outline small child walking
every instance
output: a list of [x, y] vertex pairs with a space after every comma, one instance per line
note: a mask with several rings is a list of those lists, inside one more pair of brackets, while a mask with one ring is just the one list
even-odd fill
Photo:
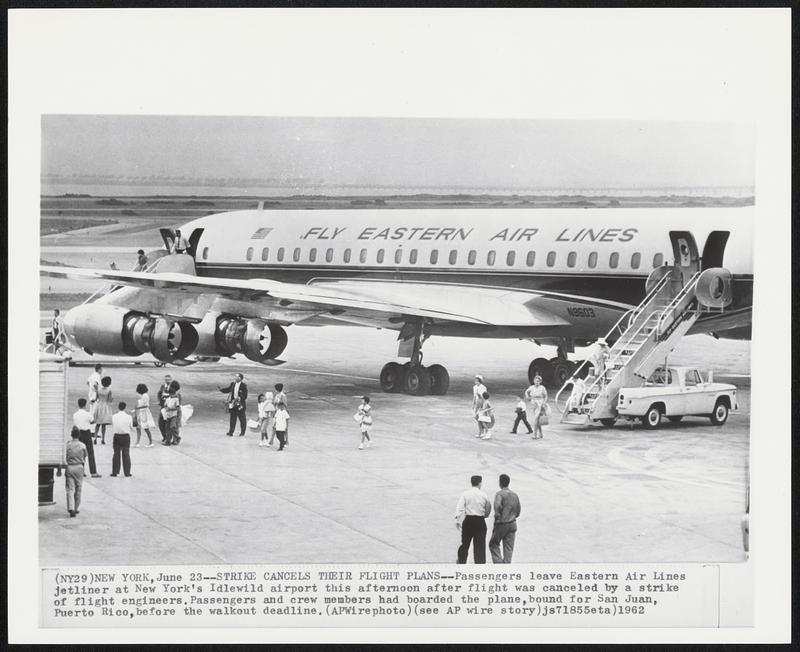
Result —
[[269, 442], [269, 438], [272, 428], [274, 412], [275, 408], [270, 395], [269, 399], [265, 394], [258, 395], [258, 405], [259, 429], [261, 436], [259, 443], [259, 447], [267, 446], [272, 442]]
[[522, 423], [526, 426], [528, 434], [531, 434], [533, 431], [527, 419], [526, 403], [523, 397], [519, 396], [515, 410], [516, 416], [511, 432], [513, 434], [517, 434], [517, 429], [520, 423]]
[[283, 402], [278, 402], [274, 420], [275, 433], [279, 442], [279, 451], [283, 451], [286, 444], [286, 432], [290, 416]]
[[365, 447], [369, 448], [371, 445], [370, 431], [373, 421], [371, 414], [370, 397], [368, 396], [363, 396], [362, 401], [358, 408], [357, 416], [359, 417], [359, 421], [361, 436], [361, 440], [358, 449], [362, 451]]

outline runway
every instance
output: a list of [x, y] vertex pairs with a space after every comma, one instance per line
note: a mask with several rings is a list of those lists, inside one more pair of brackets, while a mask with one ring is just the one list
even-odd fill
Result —
[[[507, 473], [523, 504], [514, 559], [518, 562], [742, 562], [740, 520], [744, 512], [748, 462], [750, 393], [749, 342], [723, 342], [704, 335], [685, 338], [673, 355], [673, 362], [714, 368], [716, 379], [738, 385], [740, 408], [721, 429], [694, 417], [650, 432], [639, 425], [584, 429], [556, 424], [547, 427], [543, 441], [510, 434], [516, 395], [525, 390], [527, 362], [547, 351], [527, 342], [431, 338], [425, 345], [426, 364], [443, 363], [451, 370], [451, 388], [447, 397], [416, 397], [381, 393], [376, 378], [381, 365], [396, 353], [395, 333], [343, 327], [319, 329], [291, 327], [284, 366], [272, 368], [235, 360], [160, 369], [145, 362], [140, 366], [107, 366], [115, 398], [133, 404], [135, 384], [145, 382], [154, 393], [166, 370], [182, 383], [183, 400], [196, 408], [178, 447], [132, 448], [133, 478], [110, 478], [112, 435], [96, 449], [101, 479], [86, 478], [80, 516], [70, 519], [64, 505], [63, 478], [57, 479], [56, 505], [39, 508], [41, 565], [232, 563], [391, 563], [454, 562], [459, 539], [453, 517], [456, 501], [474, 472], [484, 476], [483, 490], [493, 498], [499, 473]], [[257, 446], [257, 434], [228, 438], [223, 394], [215, 390], [237, 371], [242, 371], [249, 386], [248, 415], [255, 416], [256, 395], [280, 381], [286, 383], [291, 418], [289, 447], [283, 452]], [[499, 418], [493, 440], [478, 441], [470, 411], [472, 374], [483, 373]], [[372, 396], [374, 448], [360, 452], [358, 427], [351, 417], [364, 393]], [[70, 368], [70, 405], [84, 395], [89, 367]]]

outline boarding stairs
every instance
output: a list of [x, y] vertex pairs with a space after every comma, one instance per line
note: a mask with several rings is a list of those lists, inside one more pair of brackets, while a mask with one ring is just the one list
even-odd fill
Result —
[[[152, 273], [157, 271], [159, 264], [164, 256], [168, 255], [168, 252], [163, 249], [157, 249], [147, 253], [148, 259], [148, 264], [144, 269], [140, 269], [138, 262], [130, 271], [139, 272]], [[113, 284], [109, 284], [103, 286], [97, 290], [85, 300], [84, 299], [83, 304], [90, 303], [100, 296], [103, 296], [123, 286]]]
[[[722, 310], [703, 305], [698, 300], [696, 292], [702, 272], [697, 270], [684, 284], [685, 270], [676, 266], [663, 268], [664, 273], [640, 304], [623, 315], [607, 334], [606, 340], [612, 343], [604, 372], [599, 374], [592, 370], [585, 380], [582, 397], [579, 390], [571, 396], [562, 412], [561, 423], [580, 425], [587, 425], [598, 421], [606, 425], [612, 425], [617, 416], [616, 407], [620, 391], [623, 387], [640, 386], [648, 379], [658, 366], [663, 365], [667, 356], [703, 312]], [[590, 363], [584, 361], [556, 395], [556, 406], [560, 405], [559, 396], [570, 388], [574, 388], [582, 368]]]

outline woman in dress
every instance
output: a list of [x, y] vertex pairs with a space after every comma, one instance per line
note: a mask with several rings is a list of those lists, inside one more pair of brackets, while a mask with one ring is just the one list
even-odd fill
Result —
[[136, 392], [139, 396], [135, 410], [137, 439], [134, 447], [140, 447], [141, 431], [144, 430], [148, 438], [149, 443], [145, 447], [153, 447], [151, 431], [156, 425], [155, 421], [150, 410], [150, 405], [148, 389], [146, 385], [139, 383], [136, 388]]
[[477, 425], [478, 432], [474, 436], [480, 438], [484, 434], [484, 430], [482, 424], [479, 420], [479, 416], [483, 401], [483, 395], [487, 390], [481, 375], [476, 375], [474, 381], [473, 389], [472, 412]]
[[177, 398], [177, 416], [173, 433], [171, 440], [171, 445], [177, 445], [181, 442], [181, 437], [180, 433], [183, 419], [182, 400], [182, 396], [180, 392], [181, 386], [177, 380], [172, 380], [170, 384], [170, 396]]
[[492, 431], [495, 421], [493, 406], [490, 401], [490, 395], [488, 391], [484, 391], [482, 397], [482, 402], [478, 411], [478, 422], [482, 432], [481, 431], [480, 439], [490, 439], [492, 436]]
[[541, 422], [541, 417], [547, 414], [547, 401], [548, 397], [546, 388], [542, 384], [542, 380], [540, 376], [536, 376], [531, 386], [526, 390], [525, 395], [530, 402], [531, 406], [531, 414], [534, 420], [533, 426], [534, 430], [532, 437], [534, 439], [539, 439], [543, 437]]
[[94, 440], [94, 444], [97, 444], [98, 432], [102, 431], [102, 444], [105, 445], [106, 426], [112, 424], [112, 405], [113, 397], [110, 387], [112, 379], [108, 376], [101, 378], [100, 387], [97, 391], [97, 398], [94, 405], [94, 421], [95, 425]]

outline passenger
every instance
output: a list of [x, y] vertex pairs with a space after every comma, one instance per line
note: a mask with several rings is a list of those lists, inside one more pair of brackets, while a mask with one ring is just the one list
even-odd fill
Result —
[[97, 444], [98, 432], [102, 431], [102, 439], [101, 443], [105, 446], [106, 427], [112, 423], [112, 407], [113, 396], [110, 387], [112, 381], [108, 375], [101, 379], [100, 388], [97, 392], [97, 399], [94, 406], [94, 414], [93, 414], [95, 426], [94, 439], [94, 444]]
[[172, 384], [162, 410], [162, 414], [164, 418], [166, 431], [164, 444], [165, 446], [176, 445], [179, 441], [179, 414], [180, 402], [177, 389], [174, 384]]
[[517, 434], [517, 429], [520, 423], [522, 423], [526, 426], [528, 434], [531, 434], [533, 431], [527, 419], [526, 403], [523, 396], [519, 396], [515, 410], [516, 416], [511, 432], [511, 434]]
[[66, 446], [65, 457], [66, 467], [65, 474], [66, 496], [67, 507], [70, 517], [75, 517], [79, 512], [83, 479], [85, 474], [84, 471], [84, 462], [87, 456], [87, 451], [86, 447], [79, 439], [79, 431], [77, 427], [73, 427], [71, 431], [71, 439]]
[[137, 435], [135, 446], [139, 448], [140, 444], [142, 429], [146, 434], [149, 442], [145, 447], [152, 447], [153, 445], [151, 430], [156, 425], [150, 410], [150, 403], [148, 389], [146, 385], [139, 383], [136, 388], [136, 392], [139, 396], [134, 413], [134, 423]]
[[176, 230], [171, 253], [179, 254], [183, 254], [187, 253], [189, 246], [188, 242], [185, 237], [182, 236], [180, 230]]
[[483, 399], [483, 394], [488, 390], [484, 384], [484, 378], [480, 375], [476, 375], [473, 387], [473, 395], [472, 406], [473, 418], [476, 420], [478, 431], [475, 437], [481, 437], [483, 433], [483, 428], [478, 419], [479, 415], [479, 411], [482, 405]]
[[[165, 401], [168, 397], [170, 384], [172, 383], [172, 378], [170, 374], [164, 376], [164, 383], [159, 388], [157, 395], [160, 411], [164, 408]], [[166, 422], [159, 410], [158, 426], [162, 437], [162, 443], [166, 442]]]
[[229, 414], [229, 429], [226, 435], [232, 437], [238, 419], [240, 427], [240, 432], [239, 436], [244, 436], [246, 429], [246, 401], [248, 394], [247, 384], [243, 382], [243, 375], [240, 373], [236, 373], [232, 382], [226, 387], [217, 387], [220, 392], [228, 394], [228, 398], [226, 404], [226, 408]]
[[261, 435], [261, 438], [258, 445], [261, 447], [269, 445], [269, 435], [273, 419], [274, 411], [274, 405], [271, 400], [272, 396], [270, 392], [270, 400], [268, 400], [265, 394], [259, 394], [258, 399], [258, 429]]
[[94, 372], [89, 377], [87, 381], [88, 389], [88, 397], [90, 412], [94, 412], [94, 405], [97, 399], [97, 393], [100, 388], [103, 369], [101, 365], [97, 364], [94, 368]]
[[79, 439], [87, 449], [89, 468], [91, 476], [95, 478], [101, 477], [97, 472], [94, 451], [94, 447], [91, 432], [91, 426], [93, 419], [89, 411], [86, 409], [87, 401], [84, 397], [78, 400], [78, 409], [73, 415], [73, 425], [78, 429]]
[[[284, 383], [278, 383], [274, 385], [275, 394], [273, 402], [277, 409], [278, 404], [282, 402], [288, 408], [288, 401], [286, 393], [284, 390]], [[284, 446], [288, 445], [288, 421], [286, 427], [284, 441]]]
[[595, 343], [590, 346], [588, 353], [590, 362], [593, 366], [593, 375], [597, 378], [601, 379], [601, 384], [604, 384], [605, 380], [606, 365], [610, 356], [610, 350], [605, 339], [601, 337]]
[[113, 427], [114, 437], [113, 442], [112, 477], [118, 476], [121, 461], [125, 477], [131, 477], [130, 441], [133, 424], [132, 418], [126, 411], [126, 402], [120, 402], [118, 406], [118, 411], [113, 416]]
[[485, 564], [486, 559], [486, 538], [487, 528], [485, 520], [491, 513], [492, 506], [486, 494], [481, 491], [482, 476], [475, 475], [470, 478], [471, 488], [463, 492], [458, 499], [455, 516], [457, 529], [461, 531], [461, 543], [457, 552], [457, 564], [465, 564], [471, 543], [473, 547], [474, 564]]
[[[489, 548], [493, 563], [511, 563], [513, 554], [517, 529], [517, 519], [522, 511], [518, 495], [509, 489], [510, 479], [507, 474], [500, 474], [499, 479], [500, 490], [494, 496], [494, 511], [495, 517], [493, 529], [489, 544]], [[500, 548], [502, 543], [502, 555]]]
[[62, 318], [59, 309], [55, 309], [51, 327], [53, 346], [53, 352], [58, 353], [65, 341]]
[[357, 414], [355, 415], [358, 419], [361, 435], [361, 440], [358, 449], [363, 451], [366, 441], [366, 448], [370, 448], [371, 444], [370, 431], [373, 421], [371, 414], [370, 397], [368, 396], [364, 396], [361, 403], [358, 407]]
[[290, 416], [286, 409], [286, 405], [282, 402], [277, 405], [277, 409], [275, 415], [275, 427], [276, 433], [279, 443], [279, 451], [283, 451], [285, 446], [285, 441], [286, 433]]
[[482, 396], [482, 401], [478, 416], [478, 422], [482, 430], [480, 438], [488, 440], [492, 435], [492, 431], [495, 421], [493, 407], [489, 400], [490, 396], [489, 392], [484, 392]]
[[573, 376], [570, 380], [573, 384], [572, 390], [566, 406], [567, 411], [571, 413], [579, 413], [581, 407], [586, 389], [586, 384], [585, 380], [577, 376]]
[[178, 399], [177, 413], [176, 430], [173, 434], [171, 441], [172, 445], [178, 445], [181, 441], [181, 431], [184, 424], [191, 414], [192, 410], [191, 406], [183, 404], [182, 395], [180, 391], [181, 387], [180, 383], [176, 380], [172, 380], [170, 384], [170, 390], [174, 390], [174, 396]]
[[533, 428], [534, 430], [533, 439], [538, 439], [543, 438], [542, 425], [548, 423], [547, 410], [547, 390], [542, 384], [542, 380], [540, 376], [536, 376], [532, 385], [525, 391], [525, 397], [531, 402], [531, 414], [534, 420]]
[[[267, 420], [266, 427], [267, 440], [266, 445], [271, 447], [275, 438], [274, 418], [276, 407], [274, 400], [274, 394], [270, 391], [268, 391], [264, 394], [266, 405], [264, 409], [265, 411]], [[262, 435], [264, 431], [262, 430]]]
[[143, 249], [139, 249], [137, 252], [137, 265], [134, 271], [145, 271], [149, 260]]

